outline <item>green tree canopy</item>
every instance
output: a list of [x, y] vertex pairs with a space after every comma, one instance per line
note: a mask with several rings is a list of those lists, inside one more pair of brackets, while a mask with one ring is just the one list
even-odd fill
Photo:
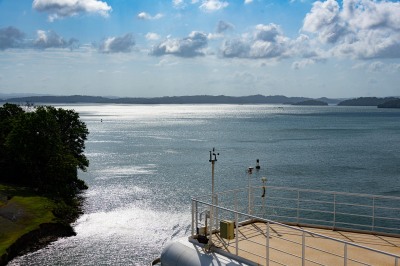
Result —
[[84, 152], [88, 131], [84, 122], [80, 121], [78, 113], [72, 110], [66, 110], [49, 106], [43, 106], [37, 107], [30, 111], [26, 111], [17, 105], [11, 104], [4, 104], [0, 109], [0, 181], [4, 181], [27, 186], [33, 187], [39, 191], [56, 197], [67, 198], [73, 197], [81, 190], [86, 188], [85, 182], [78, 179], [77, 168], [85, 171], [89, 164]]

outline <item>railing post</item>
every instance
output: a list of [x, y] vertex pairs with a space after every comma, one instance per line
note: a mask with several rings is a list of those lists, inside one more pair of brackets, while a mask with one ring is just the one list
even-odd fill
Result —
[[197, 228], [199, 228], [198, 221], [199, 220], [198, 213], [198, 204], [197, 200], [194, 201], [195, 205], [195, 221], [196, 235], [197, 233]]
[[193, 239], [194, 235], [195, 219], [195, 202], [192, 198], [191, 215], [192, 215], [191, 218], [192, 218], [191, 225], [191, 236]]
[[300, 192], [301, 191], [297, 190], [297, 224], [299, 224], [299, 215], [300, 201]]
[[395, 266], [398, 266], [398, 257], [395, 257]]
[[209, 205], [210, 209], [210, 216], [209, 221], [210, 219], [209, 231], [210, 229], [209, 236], [209, 242], [208, 242], [211, 246], [212, 242], [212, 236], [213, 226], [213, 222], [214, 216], [213, 218], [213, 213], [214, 209], [212, 204], [210, 207]]
[[234, 194], [235, 208], [236, 213], [238, 211], [237, 198], [237, 192], [236, 190]]
[[249, 182], [248, 193], [248, 214], [251, 215], [251, 189], [250, 184]]
[[266, 236], [267, 234], [266, 241], [266, 266], [269, 266], [269, 247], [270, 231], [270, 224], [271, 223], [267, 222], [267, 229]]
[[[217, 206], [215, 209], [215, 226], [218, 230], [219, 223], [218, 208]], [[216, 193], [215, 198], [215, 205], [219, 206], [218, 205], [218, 196]]]
[[375, 221], [375, 197], [371, 198], [373, 199], [372, 214], [372, 231], [374, 231]]
[[238, 229], [239, 225], [238, 224], [238, 214], [239, 213], [235, 212], [235, 238], [236, 252], [235, 250], [237, 256], [238, 254], [238, 235], [239, 237]]
[[336, 219], [336, 193], [332, 194], [334, 195], [333, 204], [333, 230], [335, 229]]
[[303, 230], [302, 235], [302, 266], [305, 266], [305, 233]]
[[344, 246], [344, 264], [342, 265], [347, 266], [347, 259], [348, 253], [347, 255], [348, 250], [347, 247], [347, 243], [345, 243]]

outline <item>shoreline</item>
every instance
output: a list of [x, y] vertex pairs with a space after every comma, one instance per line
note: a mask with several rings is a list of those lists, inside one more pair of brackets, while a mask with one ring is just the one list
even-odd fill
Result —
[[33, 230], [25, 234], [20, 237], [12, 244], [6, 249], [6, 253], [0, 257], [0, 265], [4, 266], [17, 257], [39, 250], [43, 248], [62, 237], [66, 237], [75, 236], [76, 234], [72, 227], [69, 225], [65, 225], [61, 223], [43, 223], [45, 224], [40, 224], [38, 229]]
[[76, 233], [71, 225], [81, 214], [81, 205], [83, 198], [77, 197], [77, 203], [68, 205], [64, 202], [58, 202], [46, 197], [38, 195], [32, 189], [13, 185], [0, 183], [0, 266], [6, 265], [15, 258], [41, 249], [60, 238], [65, 237], [75, 236]]

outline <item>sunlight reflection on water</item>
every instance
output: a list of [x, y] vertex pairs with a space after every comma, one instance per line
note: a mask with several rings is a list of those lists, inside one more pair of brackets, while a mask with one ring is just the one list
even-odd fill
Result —
[[332, 106], [322, 107], [303, 107], [268, 105], [77, 105], [57, 106], [78, 111], [90, 130], [85, 153], [91, 162], [87, 173], [79, 174], [90, 186], [85, 195], [84, 213], [74, 225], [77, 236], [58, 240], [46, 248], [14, 260], [10, 265], [147, 265], [151, 260], [159, 256], [163, 246], [167, 241], [188, 235], [190, 228], [190, 197], [210, 193], [210, 169], [208, 151], [215, 146], [220, 154], [216, 169], [216, 191], [246, 186], [246, 168], [259, 158], [262, 166], [259, 176], [254, 175], [254, 182], [259, 182], [262, 175], [268, 176], [268, 185], [379, 194], [392, 193], [394, 187], [400, 187], [399, 149], [400, 113], [392, 110], [383, 111], [371, 108], [352, 108]]

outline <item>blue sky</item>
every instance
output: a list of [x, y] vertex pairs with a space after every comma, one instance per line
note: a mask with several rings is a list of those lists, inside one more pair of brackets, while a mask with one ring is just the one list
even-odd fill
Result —
[[318, 97], [400, 96], [400, 1], [342, 0], [310, 1], [304, 0], [130, 0], [0, 0], [0, 93], [29, 93], [63, 95], [73, 94], [130, 97], [149, 97], [183, 95], [228, 95], [235, 96], [255, 94]]

